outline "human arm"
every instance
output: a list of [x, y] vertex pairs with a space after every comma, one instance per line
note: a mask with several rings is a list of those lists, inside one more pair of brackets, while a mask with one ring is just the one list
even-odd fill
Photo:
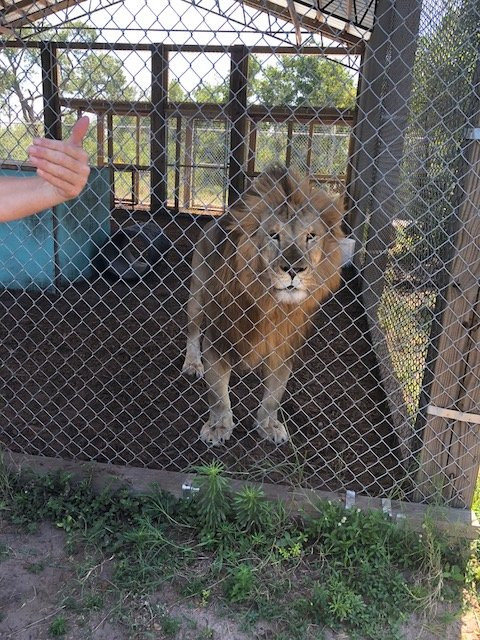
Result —
[[61, 203], [79, 195], [86, 183], [90, 170], [88, 164], [88, 156], [82, 148], [82, 142], [86, 134], [89, 124], [88, 117], [84, 116], [73, 127], [71, 137], [64, 141], [41, 138], [35, 140], [29, 150], [30, 161], [37, 169], [35, 177], [24, 177], [6, 176], [0, 177], [0, 222], [6, 222], [24, 217]]

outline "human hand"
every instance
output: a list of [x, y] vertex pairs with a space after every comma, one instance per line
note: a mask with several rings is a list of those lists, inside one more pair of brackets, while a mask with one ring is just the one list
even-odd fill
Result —
[[64, 141], [43, 138], [35, 139], [32, 145], [28, 150], [31, 163], [37, 168], [37, 175], [45, 181], [46, 185], [52, 191], [52, 195], [59, 203], [78, 196], [86, 184], [90, 171], [88, 164], [88, 156], [81, 146], [89, 125], [89, 120], [88, 116], [83, 116], [75, 123], [70, 137]]

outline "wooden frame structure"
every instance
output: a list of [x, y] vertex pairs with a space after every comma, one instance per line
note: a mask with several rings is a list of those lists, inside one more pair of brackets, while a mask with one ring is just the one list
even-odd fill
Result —
[[[182, 125], [182, 119], [189, 122], [196, 118], [228, 121], [230, 129], [227, 203], [232, 204], [244, 190], [247, 178], [251, 179], [256, 173], [253, 162], [256, 138], [255, 129], [258, 122], [290, 122], [310, 124], [310, 138], [315, 124], [338, 124], [353, 127], [355, 116], [354, 111], [331, 108], [326, 109], [277, 107], [268, 108], [260, 105], [247, 105], [248, 55], [272, 52], [268, 47], [252, 47], [236, 46], [225, 48], [214, 46], [201, 47], [193, 45], [178, 47], [171, 45], [106, 45], [102, 43], [36, 43], [4, 42], [0, 47], [27, 47], [40, 49], [44, 94], [44, 125], [47, 137], [61, 138], [62, 123], [61, 108], [65, 107], [76, 110], [80, 114], [85, 111], [97, 113], [97, 164], [103, 167], [106, 161], [104, 151], [105, 141], [104, 126], [106, 118], [107, 132], [107, 161], [110, 168], [111, 196], [111, 208], [115, 208], [114, 182], [116, 170], [132, 172], [132, 196], [131, 205], [135, 206], [138, 195], [138, 171], [151, 171], [151, 211], [164, 211], [168, 209], [166, 176], [168, 171], [167, 144], [167, 120], [173, 117], [177, 119], [177, 132]], [[118, 50], [132, 50], [150, 52], [152, 65], [152, 102], [118, 102], [64, 98], [59, 93], [57, 51], [73, 49]], [[186, 52], [230, 53], [231, 67], [229, 78], [230, 95], [227, 104], [169, 103], [168, 98], [168, 82], [169, 54], [179, 50]], [[137, 120], [137, 139], [139, 135], [140, 118], [149, 118], [151, 131], [150, 165], [115, 163], [113, 144], [113, 116], [135, 116]], [[177, 213], [182, 209], [179, 184], [180, 150], [177, 145], [175, 165], [175, 190], [173, 212]], [[345, 55], [345, 46], [309, 47], [307, 55]], [[316, 182], [327, 184], [338, 184], [338, 177], [326, 175], [315, 175]], [[292, 131], [291, 125], [288, 130], [286, 164], [289, 165]], [[275, 50], [280, 55], [297, 53], [293, 47], [281, 47]], [[348, 55], [360, 55], [363, 47], [348, 47]]]

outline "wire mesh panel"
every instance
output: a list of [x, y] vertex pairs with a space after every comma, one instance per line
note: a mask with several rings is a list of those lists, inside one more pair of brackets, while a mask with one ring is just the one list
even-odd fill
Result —
[[[4, 9], [0, 58], [0, 173], [7, 175], [33, 175], [27, 150], [35, 136], [67, 137], [79, 114], [88, 114], [92, 123], [84, 142], [93, 171], [79, 198], [0, 228], [2, 447], [16, 452], [180, 471], [219, 458], [233, 475], [306, 487], [426, 500], [441, 494], [448, 504], [469, 507], [478, 469], [478, 279], [478, 111], [479, 8], [474, 0], [296, 3], [224, 0], [92, 2], [66, 8], [52, 4], [33, 20], [31, 10]], [[464, 332], [458, 338], [451, 315], [461, 290]]]

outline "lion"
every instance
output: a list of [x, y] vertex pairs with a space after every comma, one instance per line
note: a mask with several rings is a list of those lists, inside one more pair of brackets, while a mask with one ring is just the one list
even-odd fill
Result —
[[[200, 437], [207, 445], [218, 445], [228, 442], [234, 427], [228, 386], [232, 368], [239, 366], [250, 370], [262, 364], [265, 392], [256, 416], [256, 428], [260, 435], [276, 444], [282, 444], [289, 440], [287, 429], [277, 416], [292, 369], [294, 357], [307, 337], [313, 316], [321, 304], [340, 284], [341, 252], [340, 248], [342, 211], [339, 204], [323, 191], [316, 189], [283, 166], [275, 164], [258, 176], [237, 203], [218, 218], [209, 222], [194, 249], [189, 300], [187, 306], [188, 317], [186, 355], [182, 371], [187, 374], [205, 378], [209, 392], [209, 417], [201, 430]], [[202, 328], [205, 323], [203, 343], [201, 347]]]

